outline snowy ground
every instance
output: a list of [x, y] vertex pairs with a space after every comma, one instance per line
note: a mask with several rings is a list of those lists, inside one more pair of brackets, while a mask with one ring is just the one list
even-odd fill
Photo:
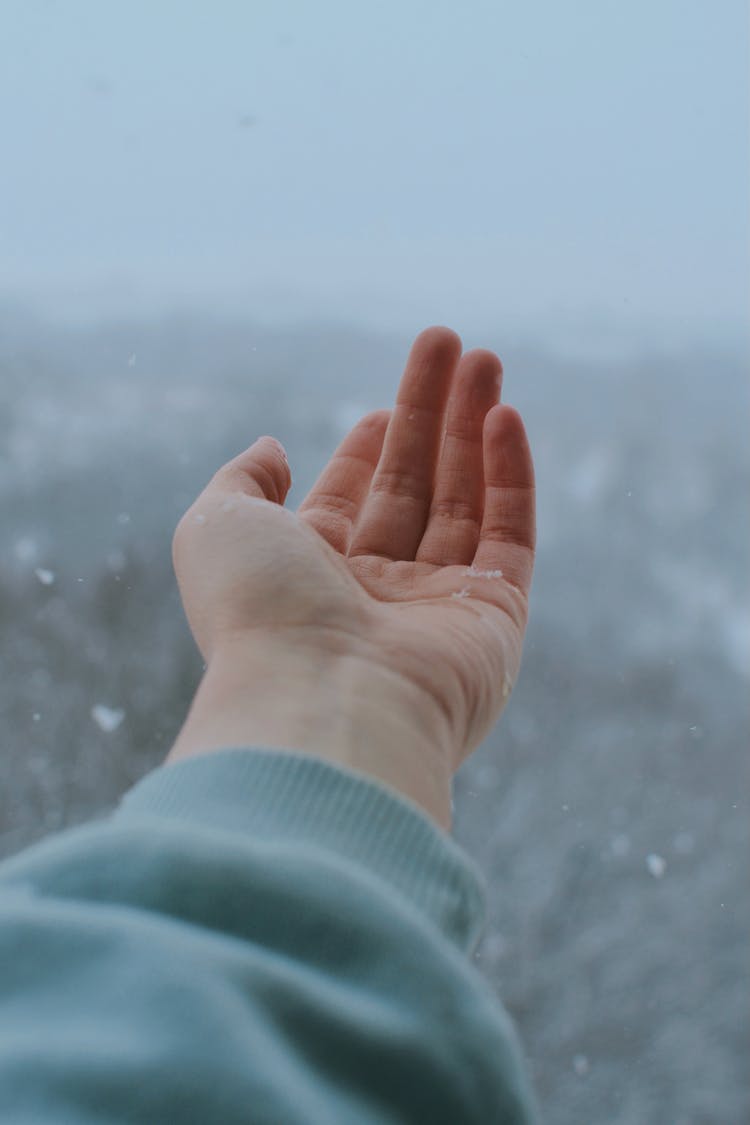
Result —
[[[748, 1119], [748, 760], [750, 653], [748, 590], [748, 380], [742, 359], [728, 354], [645, 355], [637, 362], [588, 368], [486, 339], [464, 345], [493, 347], [505, 360], [505, 399], [522, 410], [534, 450], [538, 485], [539, 552], [522, 676], [501, 723], [456, 777], [455, 837], [481, 864], [491, 884], [490, 920], [476, 963], [517, 1021], [544, 1108], [551, 1125], [735, 1125]], [[47, 833], [99, 814], [168, 753], [200, 676], [201, 662], [185, 623], [171, 570], [170, 545], [175, 523], [218, 466], [266, 432], [280, 437], [289, 452], [295, 482], [287, 504], [296, 509], [344, 432], [366, 411], [392, 404], [411, 338], [368, 336], [343, 329], [287, 332], [225, 327], [192, 319], [65, 332], [0, 312], [0, 646], [1, 660], [0, 855], [9, 855]]]

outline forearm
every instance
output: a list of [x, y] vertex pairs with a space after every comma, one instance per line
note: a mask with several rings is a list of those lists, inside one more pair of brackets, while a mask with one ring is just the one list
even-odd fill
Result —
[[300, 639], [282, 635], [255, 640], [245, 637], [226, 641], [211, 657], [185, 722], [165, 763], [231, 746], [253, 745], [306, 752], [373, 777], [416, 803], [447, 832], [451, 827], [451, 756], [446, 721], [436, 706], [414, 685], [362, 656], [307, 651]]

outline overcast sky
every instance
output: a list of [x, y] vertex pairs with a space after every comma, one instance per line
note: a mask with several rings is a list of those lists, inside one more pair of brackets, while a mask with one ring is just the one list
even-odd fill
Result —
[[274, 320], [320, 316], [402, 330], [443, 322], [464, 333], [486, 326], [509, 334], [730, 340], [741, 336], [747, 316], [749, 258], [748, 11], [746, 0], [528, 0], [383, 0], [375, 5], [343, 0], [211, 0], [0, 0], [0, 298], [31, 297], [59, 315], [157, 309], [185, 301]]

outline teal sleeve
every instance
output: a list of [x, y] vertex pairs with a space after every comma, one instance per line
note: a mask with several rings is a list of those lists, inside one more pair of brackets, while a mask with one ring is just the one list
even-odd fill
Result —
[[485, 924], [486, 885], [473, 861], [411, 801], [366, 776], [298, 752], [237, 747], [161, 766], [139, 781], [105, 817], [51, 836], [0, 864], [0, 1121], [21, 1125], [172, 1125], [391, 1125], [395, 1123], [499, 1125], [537, 1120], [519, 1044], [507, 1015], [471, 959]]

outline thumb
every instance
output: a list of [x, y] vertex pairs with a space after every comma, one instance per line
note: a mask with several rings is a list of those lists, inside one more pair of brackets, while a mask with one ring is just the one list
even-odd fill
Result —
[[283, 445], [272, 436], [266, 435], [261, 437], [247, 449], [223, 466], [214, 476], [214, 483], [228, 491], [239, 491], [248, 495], [280, 504], [284, 503], [292, 482], [290, 466]]

